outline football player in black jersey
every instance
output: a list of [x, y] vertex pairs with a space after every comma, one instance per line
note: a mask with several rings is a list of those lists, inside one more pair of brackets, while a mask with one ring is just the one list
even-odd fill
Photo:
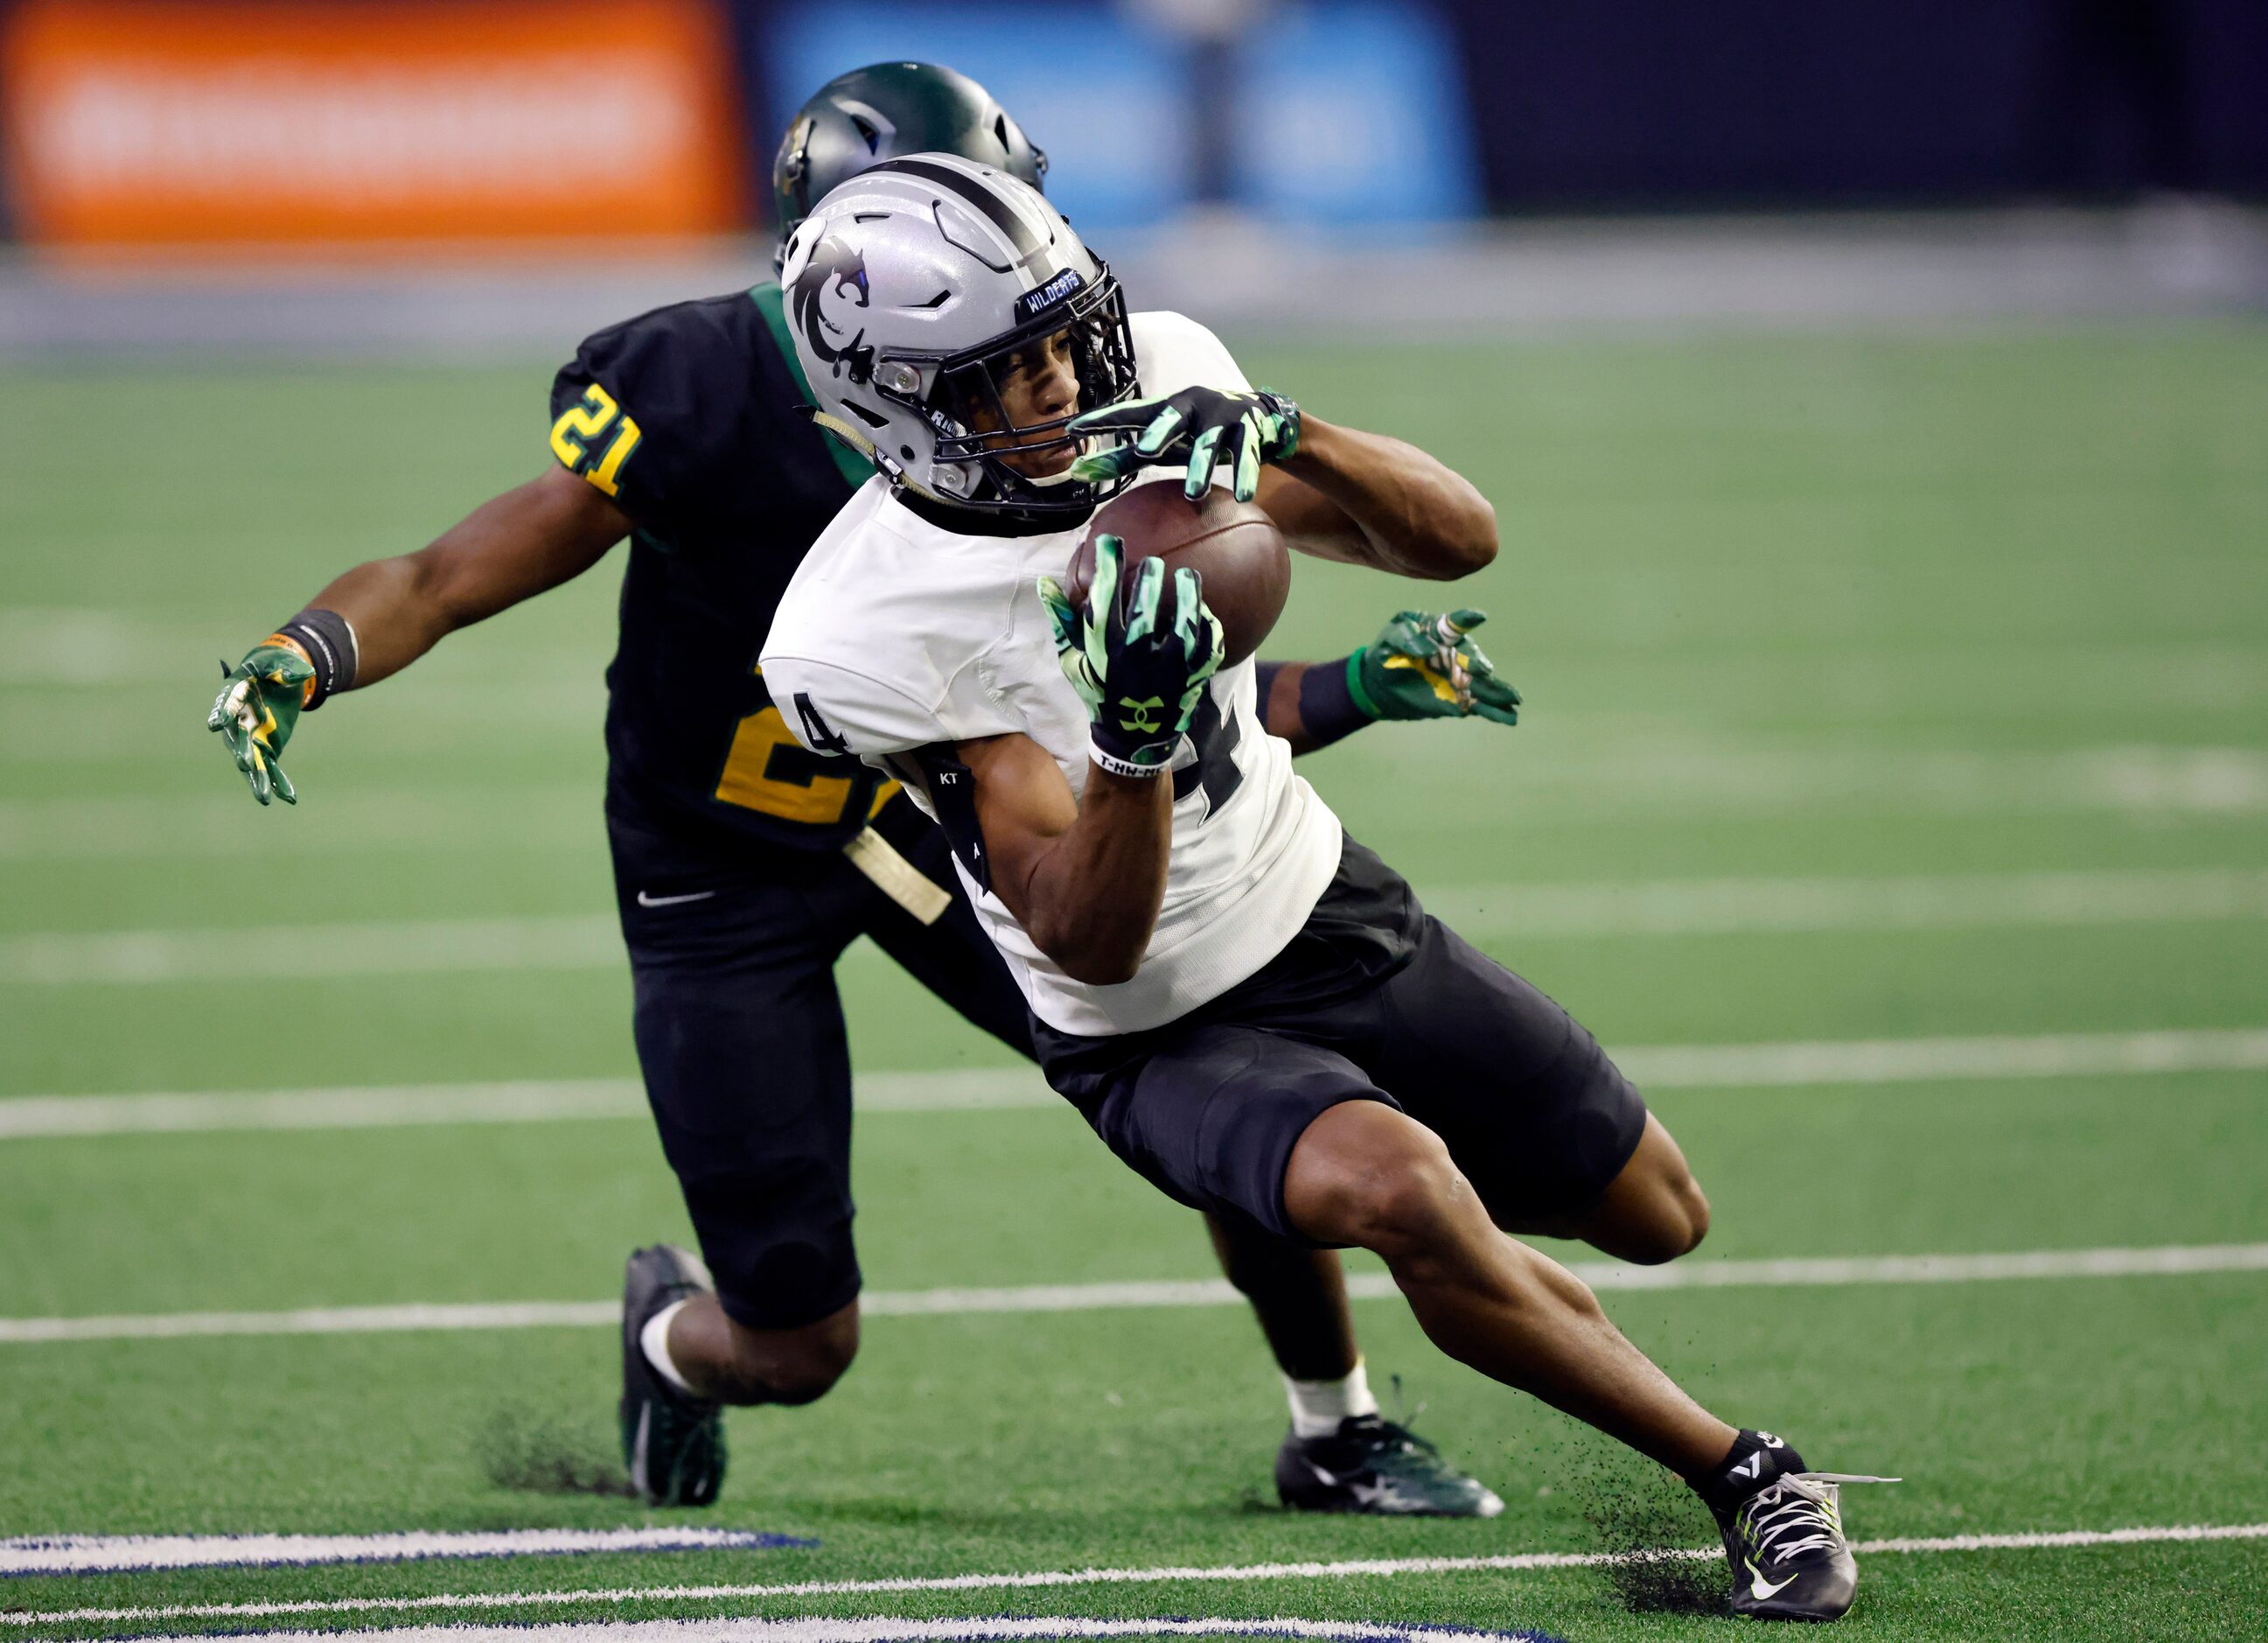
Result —
[[[634, 1035], [652, 1111], [707, 1263], [666, 1245], [636, 1251], [626, 1271], [622, 1431], [634, 1483], [655, 1504], [703, 1504], [716, 1498], [725, 1459], [720, 1406], [812, 1402], [840, 1378], [858, 1348], [859, 1286], [848, 1173], [851, 1071], [832, 966], [852, 939], [865, 934], [965, 1018], [1030, 1057], [1026, 1004], [961, 894], [944, 839], [891, 785], [855, 760], [820, 758], [797, 744], [755, 667], [774, 610], [800, 557], [870, 470], [802, 416], [809, 395], [784, 329], [780, 288], [770, 284], [659, 309], [593, 335], [556, 378], [548, 471], [486, 503], [422, 550], [348, 570], [229, 672], [211, 717], [259, 801], [297, 799], [279, 759], [302, 711], [401, 670], [448, 634], [582, 574], [628, 537], [618, 646], [608, 672], [607, 822], [634, 984]], [[1211, 1235], [1228, 1277], [1251, 1300], [1286, 1381], [1294, 1418], [1276, 1470], [1286, 1502], [1311, 1509], [1478, 1516], [1501, 1510], [1498, 1498], [1379, 1411], [1364, 1380], [1337, 1258], [1215, 1222]], [[840, 181], [898, 153], [953, 151], [1039, 184], [1046, 158], [981, 86], [942, 67], [893, 63], [841, 76], [798, 112], [774, 166], [784, 234]], [[1465, 636], [1477, 613], [1402, 614], [1373, 644], [1335, 663], [1263, 665], [1269, 728], [1306, 751], [1378, 719], [1473, 715], [1514, 723], [1518, 699]]]

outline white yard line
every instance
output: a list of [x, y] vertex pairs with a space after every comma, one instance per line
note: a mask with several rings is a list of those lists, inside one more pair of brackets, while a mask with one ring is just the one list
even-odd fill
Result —
[[[1408, 1573], [1558, 1569], [1593, 1566], [1615, 1559], [1614, 1553], [1527, 1552], [1484, 1557], [1402, 1558], [1248, 1565], [1109, 1568], [849, 1580], [423, 1595], [416, 1596], [0, 1611], [0, 1624], [23, 1626], [75, 1623], [434, 1610], [495, 1610], [589, 1604], [704, 1602], [932, 1591], [1022, 1590], [1058, 1588], [1388, 1577]], [[2082, 1549], [2095, 1546], [2231, 1541], [2268, 1537], [2268, 1523], [2150, 1526], [2104, 1530], [2036, 1531], [1860, 1542], [1852, 1550], [1861, 1555]], [[1723, 1555], [1713, 1548], [1678, 1550], [1675, 1555], [1704, 1559]], [[468, 1635], [452, 1629], [436, 1635], [453, 1643]]]
[[0, 1577], [124, 1573], [199, 1567], [266, 1567], [704, 1550], [762, 1550], [817, 1544], [771, 1534], [687, 1527], [656, 1526], [606, 1529], [517, 1529], [482, 1532], [428, 1531], [359, 1536], [251, 1535], [189, 1536], [34, 1536], [0, 1539]]
[[[1614, 1058], [1639, 1085], [1651, 1090], [1859, 1086], [2268, 1070], [2268, 1028], [2122, 1033], [1622, 1047]], [[0, 1140], [131, 1134], [321, 1130], [633, 1118], [647, 1111], [640, 1085], [628, 1078], [246, 1091], [0, 1097]], [[1052, 1107], [1061, 1101], [1030, 1068], [1012, 1067], [859, 1073], [853, 1101], [863, 1113], [958, 1111]]]
[[[1467, 932], [1506, 939], [1748, 934], [1966, 928], [2030, 928], [2268, 919], [2268, 870], [2185, 869], [1891, 877], [1755, 878], [1452, 886], [1425, 895], [1427, 907]], [[626, 969], [616, 920], [605, 914], [572, 914], [420, 920], [379, 920], [268, 927], [212, 927], [26, 933], [0, 938], [0, 986], [144, 984], [193, 980], [304, 979], [466, 972]]]
[[[1323, 1621], [1289, 1617], [1243, 1619], [1094, 1619], [1080, 1617], [975, 1617], [952, 1619], [718, 1618], [476, 1627], [459, 1625], [384, 1629], [385, 1637], [416, 1643], [529, 1643], [531, 1631], [569, 1643], [968, 1643], [1068, 1638], [1185, 1638], [1316, 1639], [1336, 1643], [1559, 1643], [1545, 1634], [1527, 1630], [1509, 1632], [1369, 1622]], [[250, 1633], [272, 1643], [380, 1635], [374, 1628], [359, 1633], [299, 1631]]]
[[[1646, 1268], [1611, 1262], [1575, 1262], [1569, 1268], [1596, 1290], [1627, 1291], [1800, 1286], [1830, 1287], [2268, 1271], [2268, 1243], [1873, 1256], [1705, 1260]], [[619, 1321], [619, 1304], [610, 1300], [411, 1304], [255, 1312], [203, 1312], [0, 1319], [0, 1345], [227, 1336], [296, 1336], [611, 1326]], [[1242, 1299], [1223, 1278], [1201, 1278], [865, 1293], [860, 1307], [868, 1316], [1001, 1315], [1240, 1305]], [[1347, 1279], [1349, 1293], [1359, 1300], [1390, 1299], [1397, 1291], [1384, 1273], [1353, 1273]]]
[[2139, 870], [1887, 877], [1731, 878], [1625, 882], [1453, 886], [1423, 891], [1427, 909], [1461, 930], [1555, 938], [1595, 935], [1704, 935], [1873, 930], [2079, 925], [2268, 917], [2268, 872], [2240, 870]]

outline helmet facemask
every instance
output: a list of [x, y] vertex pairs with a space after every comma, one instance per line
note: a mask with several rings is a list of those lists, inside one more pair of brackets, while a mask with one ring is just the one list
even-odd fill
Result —
[[[1132, 398], [1138, 391], [1134, 350], [1122, 291], [1098, 257], [1096, 278], [1063, 300], [1047, 306], [1012, 331], [959, 353], [919, 362], [898, 356], [879, 361], [873, 374], [876, 390], [920, 412], [937, 432], [930, 489], [956, 505], [1020, 513], [1085, 513], [1124, 488], [1126, 478], [1100, 483], [1071, 480], [1069, 465], [1086, 442], [1067, 427], [1075, 416]], [[1079, 387], [1074, 407], [1057, 416], [1020, 423], [1011, 415], [1004, 389], [1011, 381], [1018, 355], [1069, 335], [1071, 369]], [[1052, 451], [1067, 452], [1062, 472], [1042, 477], [1027, 475], [1009, 460]]]

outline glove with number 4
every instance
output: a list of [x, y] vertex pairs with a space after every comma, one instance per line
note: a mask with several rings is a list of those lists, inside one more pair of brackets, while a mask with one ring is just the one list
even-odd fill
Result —
[[260, 805], [268, 805], [274, 797], [296, 805], [296, 790], [281, 768], [280, 758], [299, 717], [308, 685], [316, 671], [297, 650], [271, 640], [254, 647], [234, 669], [223, 661], [224, 685], [208, 718], [208, 729], [221, 734]]
[[1222, 624], [1204, 604], [1197, 571], [1185, 566], [1172, 572], [1172, 609], [1166, 611], [1167, 566], [1159, 557], [1143, 559], [1127, 574], [1122, 539], [1105, 534], [1096, 538], [1094, 571], [1084, 602], [1074, 603], [1055, 577], [1040, 577], [1039, 588], [1053, 628], [1060, 667], [1089, 710], [1092, 758], [1105, 770], [1122, 776], [1152, 777], [1167, 772], [1181, 737], [1187, 732], [1206, 685], [1225, 659]]

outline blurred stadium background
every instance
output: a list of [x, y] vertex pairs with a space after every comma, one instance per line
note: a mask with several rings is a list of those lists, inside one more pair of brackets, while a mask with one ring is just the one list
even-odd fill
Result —
[[[215, 669], [348, 563], [411, 549], [543, 463], [549, 372], [596, 326], [769, 273], [767, 171], [785, 113], [842, 69], [907, 54], [983, 79], [1051, 153], [1050, 191], [1125, 274], [1136, 306], [1187, 310], [1317, 412], [1417, 438], [1473, 474], [1499, 508], [1507, 552], [1469, 595], [1528, 722], [1370, 732], [1314, 761], [1318, 786], [1442, 911], [1572, 1006], [1649, 1085], [1716, 1198], [1712, 1241], [1659, 1288], [1609, 1296], [1618, 1321], [1710, 1398], [1800, 1411], [1835, 1463], [1916, 1479], [1853, 1502], [1862, 1537], [2217, 1525], [2203, 1543], [1873, 1558], [1858, 1628], [1892, 1637], [2256, 1636], [2267, 1604], [2268, 1306], [2268, 11], [2254, 0], [1130, 0], [1122, 4], [729, 0], [17, 0], [0, 19], [0, 1536], [606, 1525], [637, 1516], [619, 1500], [533, 1492], [476, 1455], [503, 1415], [606, 1450], [611, 1348], [593, 1327], [206, 1337], [197, 1319], [286, 1308], [571, 1301], [602, 1312], [625, 1248], [683, 1227], [638, 1096], [598, 807], [610, 568], [450, 642], [407, 676], [305, 722], [289, 755], [304, 803], [262, 813], [201, 726]], [[875, 954], [843, 969], [859, 1077], [861, 1242], [882, 1315], [856, 1375], [814, 1409], [735, 1418], [741, 1470], [711, 1521], [818, 1537], [821, 1550], [581, 1564], [23, 1580], [6, 1599], [31, 1610], [419, 1591], [1592, 1549], [1565, 1426], [1434, 1355], [1391, 1300], [1359, 1309], [1373, 1368], [1412, 1376], [1433, 1432], [1513, 1503], [1496, 1525], [1312, 1523], [1253, 1508], [1282, 1408], [1248, 1321], [1227, 1308], [921, 1315], [933, 1290], [1205, 1278], [1199, 1232]], [[1710, 1635], [1690, 1618], [1625, 1614], [1589, 1574], [1444, 1573], [1403, 1580], [959, 1595], [924, 1612], [1312, 1615], [1543, 1627], [1569, 1638]], [[1411, 593], [1303, 566], [1278, 652], [1341, 653]], [[158, 1627], [131, 1617], [48, 1622], [43, 1635]], [[1889, 1282], [1915, 1256], [1954, 1257], [1939, 1284]]]
[[2259, 224], [2219, 203], [2268, 195], [2268, 18], [2245, 0], [1862, 0], [1828, 9], [1757, 0], [1697, 11], [1663, 0], [1601, 5], [1330, 0], [777, 4], [719, 0], [16, 0], [0, 26], [6, 195], [0, 226], [27, 247], [0, 289], [0, 345], [12, 353], [129, 348], [547, 349], [648, 301], [733, 283], [765, 231], [770, 156], [788, 112], [840, 66], [911, 53], [959, 64], [990, 86], [1051, 151], [1053, 192], [1156, 301], [1232, 325], [1352, 324], [1397, 330], [1670, 320], [1843, 321], [1920, 315], [2172, 313], [2254, 309], [2268, 288]]

